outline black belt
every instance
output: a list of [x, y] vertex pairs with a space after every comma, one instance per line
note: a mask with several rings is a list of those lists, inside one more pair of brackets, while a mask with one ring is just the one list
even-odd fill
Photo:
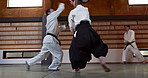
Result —
[[[88, 20], [83, 20], [80, 22], [81, 23], [77, 25], [75, 29], [77, 30], [80, 25], [83, 24], [87, 23], [90, 24]], [[85, 28], [87, 26], [86, 24]], [[90, 25], [89, 27], [91, 27]], [[82, 26], [81, 25], [81, 27], [82, 27]]]
[[135, 42], [136, 41], [131, 41], [133, 42], [128, 42], [125, 46], [124, 51], [126, 49], [128, 45], [130, 45], [134, 48], [135, 47], [131, 44]]
[[61, 43], [57, 36], [51, 33], [47, 33], [47, 35], [50, 35], [54, 37], [59, 41], [59, 45], [61, 45]]

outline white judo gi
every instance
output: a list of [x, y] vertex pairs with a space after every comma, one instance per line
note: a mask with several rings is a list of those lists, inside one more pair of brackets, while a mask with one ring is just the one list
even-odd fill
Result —
[[[144, 61], [145, 59], [144, 58], [137, 47], [135, 40], [135, 32], [133, 30], [129, 30], [129, 31], [124, 33], [124, 42], [129, 41], [127, 42], [132, 42], [134, 43], [130, 43], [132, 44], [127, 46], [125, 45], [124, 51], [123, 49], [122, 61], [125, 62], [127, 61], [128, 52], [130, 51], [134, 53], [136, 56], [136, 58], [140, 61]], [[134, 41], [135, 42], [133, 42], [133, 41]]]
[[[30, 65], [30, 66], [34, 64], [39, 61], [43, 60], [48, 57], [46, 56], [49, 55], [49, 51], [52, 55], [53, 56], [53, 60], [51, 64], [48, 68], [49, 69], [54, 70], [58, 69], [60, 65], [62, 60], [63, 54], [62, 50], [59, 44], [59, 41], [54, 37], [50, 35], [46, 35], [43, 40], [43, 45], [41, 49], [41, 52], [36, 56], [28, 60], [27, 61], [28, 65]], [[45, 33], [50, 33], [55, 35], [58, 36], [59, 30], [60, 30], [58, 25], [58, 21], [57, 19], [60, 14], [65, 8], [63, 3], [60, 3], [58, 9], [47, 16], [47, 20], [46, 25], [47, 32]]]

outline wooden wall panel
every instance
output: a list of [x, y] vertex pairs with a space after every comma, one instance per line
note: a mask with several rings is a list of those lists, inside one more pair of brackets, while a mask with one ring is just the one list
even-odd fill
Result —
[[[91, 17], [92, 16], [105, 15], [110, 15], [110, 10], [111, 12], [110, 7], [111, 9], [110, 0], [95, 0], [91, 1], [91, 0], [87, 3], [83, 5], [87, 7], [88, 7], [90, 12]], [[52, 1], [53, 3], [52, 7], [55, 9], [57, 9], [58, 3], [61, 2], [65, 3], [65, 7], [66, 7], [64, 11], [61, 15], [62, 16], [68, 16], [68, 15], [71, 9], [72, 11], [73, 7], [70, 3], [69, 0], [54, 0]]]
[[[110, 16], [107, 18], [111, 19], [113, 20], [107, 20], [105, 19], [102, 21], [98, 20], [92, 21], [92, 26], [98, 33], [104, 42], [108, 45], [110, 49], [123, 49], [124, 45], [123, 41], [124, 27], [123, 25], [126, 24], [130, 24], [132, 29], [136, 32], [136, 41], [139, 48], [147, 48], [148, 46], [148, 34], [148, 21], [147, 19], [139, 20], [140, 19], [132, 20], [127, 19], [122, 20], [120, 19], [121, 17], [117, 19], [117, 18], [111, 18]], [[42, 23], [40, 22], [20, 22], [18, 23], [0, 23], [0, 49], [40, 49], [42, 45]], [[73, 37], [73, 33], [71, 33], [69, 29], [62, 31], [59, 36], [60, 41], [61, 39], [62, 46], [61, 46], [63, 50], [68, 50], [71, 43], [72, 37]], [[67, 24], [67, 22], [65, 21], [59, 21], [59, 23], [63, 24]], [[114, 20], [112, 19], [116, 19], [117, 20]], [[125, 15], [124, 17], [126, 18]]]
[[146, 5], [139, 5], [135, 6], [133, 4], [132, 6], [128, 5], [128, 0], [111, 0], [114, 1], [113, 4], [110, 4], [114, 6], [114, 15], [147, 15], [148, 13], [148, 9], [147, 11], [148, 6]]
[[[87, 3], [83, 5], [86, 6], [89, 8], [90, 14], [91, 16], [95, 16], [110, 15], [147, 15], [148, 13], [148, 7], [147, 5], [133, 6], [129, 6], [128, 4], [128, 0], [91, 0]], [[41, 16], [45, 14], [46, 9], [51, 8], [55, 9], [56, 10], [58, 6], [58, 3], [61, 2], [65, 3], [65, 7], [66, 7], [65, 9], [60, 16], [68, 16], [69, 13], [71, 9], [73, 9], [72, 5], [70, 5], [69, 0], [43, 0], [43, 7], [39, 8], [8, 8], [6, 7], [7, 1], [8, 0], [0, 0], [0, 17], [36, 17]]]
[[92, 16], [105, 15], [110, 15], [111, 13], [111, 5], [110, 0], [94, 0], [92, 1], [90, 0], [88, 4], [87, 5], [89, 9], [91, 17]]
[[[90, 14], [92, 16], [112, 15], [147, 15], [148, 13], [148, 7], [147, 5], [135, 6], [129, 6], [128, 4], [128, 0], [91, 0], [87, 3], [83, 5], [86, 6], [89, 8]], [[66, 16], [68, 15], [70, 10], [74, 8], [69, 4], [69, 0], [54, 0], [52, 1], [53, 3], [52, 7], [56, 9], [58, 5], [56, 5], [60, 2], [64, 2], [66, 4], [66, 8], [62, 14], [62, 16]]]
[[[123, 49], [124, 45], [124, 40], [123, 38], [125, 30], [124, 29], [124, 24], [131, 24], [131, 29], [133, 29], [135, 31], [136, 35], [136, 41], [139, 48], [148, 48], [148, 34], [147, 36], [148, 32], [148, 26], [146, 19], [145, 21], [133, 20], [134, 21], [124, 20], [117, 21], [109, 20], [111, 21], [107, 20], [109, 21], [98, 21], [92, 22], [92, 26], [97, 32], [105, 43], [108, 45], [109, 49]], [[73, 35], [72, 34], [69, 30], [65, 30], [60, 33], [59, 38], [61, 41], [62, 45], [62, 49], [67, 49], [65, 50], [69, 49]], [[138, 23], [139, 21], [139, 25]]]
[[0, 49], [40, 49], [42, 44], [42, 23], [40, 22], [22, 22], [20, 23], [0, 23]]

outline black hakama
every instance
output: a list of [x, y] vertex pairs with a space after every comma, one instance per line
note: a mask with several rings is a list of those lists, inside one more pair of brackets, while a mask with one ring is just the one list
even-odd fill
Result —
[[100, 38], [100, 37], [94, 29], [93, 30], [89, 22], [87, 21], [80, 21], [82, 22], [78, 25], [77, 25], [76, 29], [77, 33], [76, 32], [76, 37], [73, 37], [73, 38], [69, 51], [71, 64], [73, 69], [78, 69], [78, 68], [80, 69], [85, 68], [87, 61], [90, 61], [91, 59], [91, 53], [97, 58], [101, 57], [99, 56], [103, 56], [105, 57], [108, 51], [108, 49], [107, 45], [103, 43], [103, 42]]

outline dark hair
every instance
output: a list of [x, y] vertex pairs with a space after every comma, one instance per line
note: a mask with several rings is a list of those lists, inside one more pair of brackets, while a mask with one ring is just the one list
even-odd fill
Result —
[[76, 0], [77, 4], [82, 4], [83, 3], [82, 0]]
[[48, 12], [51, 12], [50, 9], [47, 9], [46, 11], [46, 15], [49, 15]]
[[86, 3], [90, 0], [82, 0], [83, 3]]
[[130, 27], [130, 25], [124, 25], [124, 27]]

